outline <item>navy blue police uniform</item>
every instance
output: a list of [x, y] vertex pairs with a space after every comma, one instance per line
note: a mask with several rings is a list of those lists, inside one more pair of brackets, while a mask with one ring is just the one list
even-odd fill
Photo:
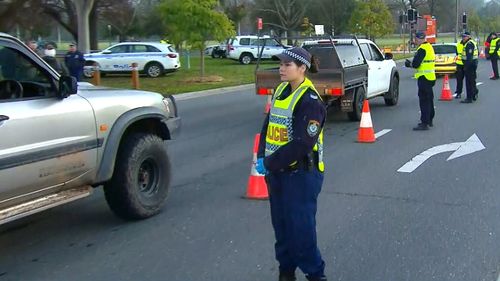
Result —
[[78, 82], [82, 80], [83, 73], [83, 69], [85, 64], [85, 59], [83, 54], [79, 51], [74, 51], [76, 52], [67, 52], [65, 56], [65, 63], [70, 75], [76, 78]]
[[317, 247], [316, 226], [317, 199], [321, 189], [324, 175], [319, 165], [322, 160], [322, 152], [314, 151], [319, 139], [322, 147], [322, 130], [326, 117], [326, 107], [308, 79], [306, 77], [304, 82], [293, 94], [290, 84], [285, 85], [281, 92], [276, 92], [273, 100], [285, 100], [306, 85], [307, 89], [297, 102], [293, 110], [290, 141], [277, 149], [270, 155], [266, 155], [268, 136], [277, 133], [286, 134], [282, 131], [272, 132], [268, 131], [273, 110], [267, 115], [261, 131], [258, 153], [258, 158], [264, 158], [264, 167], [267, 171], [266, 178], [268, 185], [272, 223], [275, 233], [275, 252], [280, 271], [280, 280], [295, 280], [295, 268], [301, 269], [309, 280], [326, 280], [324, 273], [325, 264]]
[[[466, 56], [462, 58], [464, 65], [464, 71], [466, 83], [466, 89], [467, 95], [465, 100], [461, 101], [463, 103], [471, 103], [477, 99], [479, 90], [476, 85], [477, 74], [478, 60], [478, 52], [476, 43], [468, 39], [465, 44], [464, 51]], [[465, 31], [464, 36], [470, 37], [470, 33], [466, 32]]]

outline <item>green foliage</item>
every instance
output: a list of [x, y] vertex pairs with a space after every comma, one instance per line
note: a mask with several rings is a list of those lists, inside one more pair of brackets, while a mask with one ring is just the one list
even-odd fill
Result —
[[392, 32], [394, 28], [392, 17], [386, 4], [381, 0], [369, 0], [361, 2], [357, 1], [357, 6], [352, 15], [349, 22], [350, 31], [357, 34], [363, 34], [372, 39], [381, 37]]
[[215, 9], [218, 4], [218, 0], [163, 0], [159, 7], [159, 10], [168, 28], [168, 38], [177, 45], [184, 41], [189, 45], [199, 50], [205, 49], [205, 42], [209, 40], [221, 41], [235, 34], [233, 23], [228, 18], [225, 14]]

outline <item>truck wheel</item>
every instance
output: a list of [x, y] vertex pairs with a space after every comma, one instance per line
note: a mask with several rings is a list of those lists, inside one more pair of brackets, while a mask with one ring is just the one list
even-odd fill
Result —
[[250, 64], [252, 62], [253, 58], [254, 57], [250, 54], [247, 53], [243, 54], [242, 54], [240, 58], [240, 63], [246, 65]]
[[363, 87], [361, 87], [357, 89], [354, 97], [352, 107], [353, 105], [353, 110], [352, 112], [348, 112], [348, 116], [349, 120], [354, 121], [360, 121], [362, 112], [363, 103], [365, 99], [365, 91]]
[[170, 164], [165, 143], [159, 136], [152, 134], [136, 133], [128, 136], [120, 146], [115, 166], [113, 177], [110, 182], [104, 184], [104, 192], [106, 200], [112, 211], [119, 217], [129, 220], [144, 219], [159, 213], [167, 197], [171, 177]]
[[397, 104], [398, 103], [399, 95], [399, 79], [395, 76], [393, 76], [391, 82], [389, 92], [386, 93], [384, 97], [385, 103], [385, 104], [389, 106], [393, 106]]

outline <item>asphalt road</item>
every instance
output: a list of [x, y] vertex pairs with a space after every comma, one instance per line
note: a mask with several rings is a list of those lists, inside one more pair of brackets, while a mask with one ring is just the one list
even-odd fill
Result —
[[[478, 102], [470, 105], [436, 100], [436, 117], [431, 131], [415, 132], [410, 129], [418, 122], [419, 112], [415, 81], [410, 70], [401, 69], [401, 97], [397, 107], [386, 107], [381, 99], [371, 100], [371, 112], [375, 130], [392, 129], [373, 144], [356, 144], [358, 123], [349, 122], [343, 114], [330, 112], [325, 136], [326, 176], [319, 202], [318, 221], [319, 245], [327, 265], [326, 272], [330, 280], [369, 280], [454, 281], [497, 280], [500, 273], [499, 175], [500, 133], [498, 129], [500, 98], [499, 81], [489, 81], [490, 62], [482, 61], [479, 70], [480, 94]], [[175, 175], [168, 202], [163, 213], [148, 220], [129, 223], [116, 218], [108, 209], [100, 188], [91, 197], [0, 227], [0, 280], [91, 280], [246, 281], [277, 280], [277, 264], [274, 259], [273, 238], [268, 202], [242, 199], [249, 175], [254, 134], [260, 131], [265, 100], [248, 90], [179, 101], [180, 113], [183, 119], [183, 132], [176, 141], [169, 143]], [[487, 149], [446, 162], [452, 151], [432, 157], [411, 173], [398, 173], [398, 169], [413, 157], [434, 146], [465, 141], [475, 133]], [[435, 95], [440, 96], [441, 80], [435, 86]]]

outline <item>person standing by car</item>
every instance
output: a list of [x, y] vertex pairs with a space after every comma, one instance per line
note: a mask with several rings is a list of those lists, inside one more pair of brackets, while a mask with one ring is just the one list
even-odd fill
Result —
[[493, 74], [490, 78], [492, 80], [496, 80], [500, 78], [499, 76], [498, 67], [498, 62], [500, 43], [500, 37], [499, 39], [496, 33], [492, 33], [489, 51], [488, 51], [492, 66]]
[[67, 75], [67, 71], [65, 67], [56, 59], [56, 49], [54, 45], [48, 42], [45, 46], [44, 55], [42, 58], [55, 70], [61, 75]]
[[317, 70], [316, 66], [311, 64], [311, 55], [304, 48], [297, 47], [283, 51], [277, 57], [281, 60], [279, 71], [282, 83], [278, 86], [272, 100], [271, 108], [262, 128], [256, 168], [259, 173], [265, 174], [269, 189], [269, 195], [272, 223], [276, 237], [275, 250], [276, 258], [279, 263], [279, 281], [294, 281], [296, 268], [300, 268], [305, 273], [308, 280], [313, 281], [325, 281], [324, 269], [325, 265], [317, 246], [316, 225], [317, 198], [321, 190], [324, 169], [323, 156], [323, 127], [326, 116], [326, 108], [313, 84], [305, 75], [307, 70], [313, 72]]
[[66, 53], [65, 58], [65, 64], [69, 72], [69, 74], [77, 79], [77, 81], [81, 81], [82, 79], [84, 66], [85, 64], [85, 59], [83, 55], [80, 51], [78, 51], [76, 47], [76, 43], [73, 42], [69, 44], [69, 51]]
[[461, 55], [463, 50], [465, 46], [465, 43], [463, 39], [461, 41], [456, 44], [456, 83], [455, 98], [460, 100], [463, 89], [464, 71], [464, 67]]
[[407, 67], [412, 67], [416, 69], [414, 78], [417, 79], [419, 103], [421, 114], [420, 123], [412, 129], [418, 131], [427, 130], [433, 126], [433, 119], [435, 115], [434, 104], [434, 97], [433, 88], [435, 84], [436, 77], [435, 70], [435, 55], [434, 50], [431, 44], [425, 40], [425, 33], [421, 32], [416, 32], [415, 37], [415, 42], [419, 46], [415, 55], [412, 61], [406, 60], [405, 65]]
[[478, 95], [478, 90], [476, 84], [477, 71], [478, 61], [478, 50], [476, 42], [472, 40], [469, 32], [464, 32], [463, 37], [465, 44], [464, 50], [462, 52], [462, 60], [464, 64], [464, 69], [466, 84], [467, 95], [466, 99], [461, 101], [461, 103], [471, 103], [477, 99]]

